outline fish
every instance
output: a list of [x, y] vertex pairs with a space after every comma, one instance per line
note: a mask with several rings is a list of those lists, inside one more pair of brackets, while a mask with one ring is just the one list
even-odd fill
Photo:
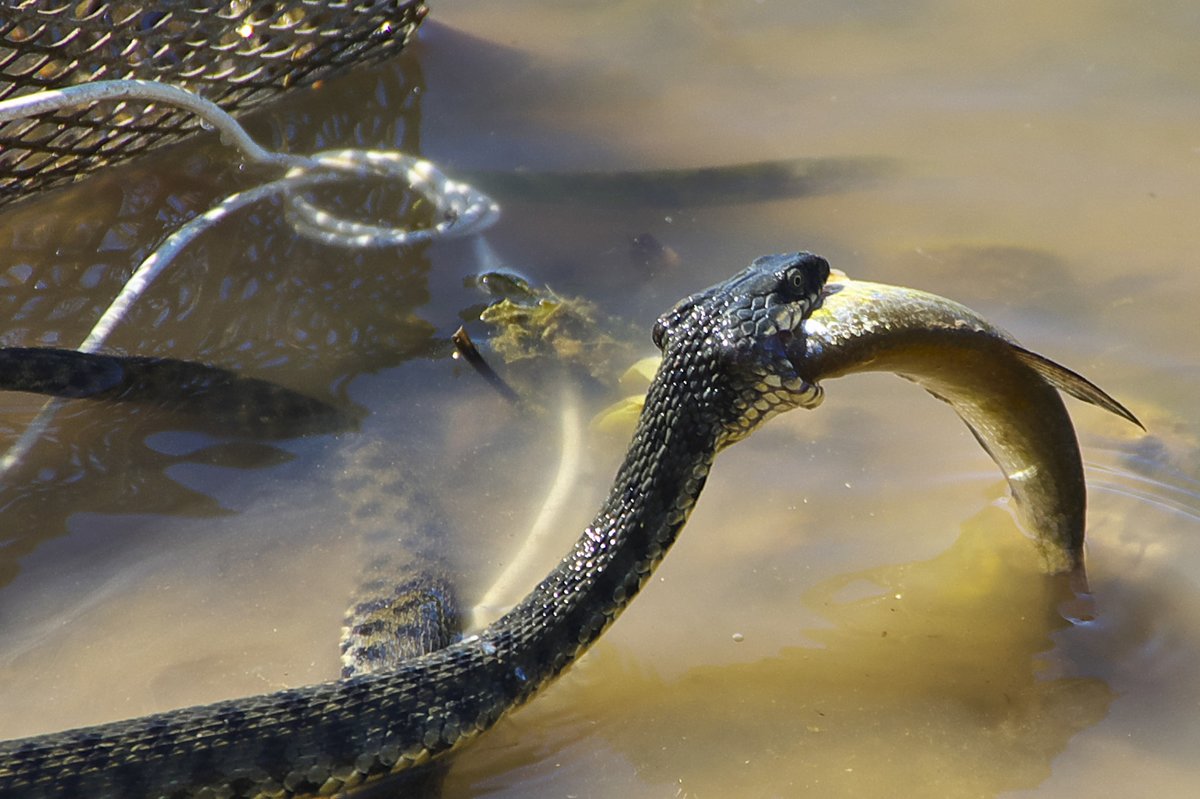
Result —
[[1060, 392], [1101, 408], [1145, 429], [1132, 412], [1084, 376], [1022, 346], [1016, 339], [964, 305], [932, 293], [899, 286], [856, 280], [835, 271], [825, 286], [819, 305], [803, 323], [800, 335], [784, 345], [800, 376], [813, 383], [865, 372], [891, 372], [918, 385], [953, 408], [1004, 475], [1012, 495], [1018, 522], [1033, 538], [1045, 572], [1083, 574], [1086, 519], [1086, 488], [1078, 439]]

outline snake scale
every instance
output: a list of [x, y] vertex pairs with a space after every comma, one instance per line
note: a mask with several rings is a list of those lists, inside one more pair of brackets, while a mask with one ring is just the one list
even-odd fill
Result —
[[809, 252], [763, 257], [730, 279], [682, 301], [657, 321], [653, 336], [664, 358], [648, 393], [638, 426], [603, 506], [561, 562], [515, 608], [480, 633], [386, 671], [356, 674], [340, 680], [74, 730], [0, 743], [0, 795], [7, 797], [255, 797], [331, 795], [428, 761], [470, 740], [555, 677], [594, 642], [643, 586], [688, 518], [719, 450], [745, 437], [770, 417], [795, 407], [816, 407], [823, 397], [820, 387], [802, 378], [790, 356], [804, 320], [817, 303], [829, 274], [829, 263]]

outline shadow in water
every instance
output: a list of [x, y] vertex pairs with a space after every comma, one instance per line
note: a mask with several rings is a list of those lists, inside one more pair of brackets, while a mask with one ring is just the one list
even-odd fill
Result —
[[[540, 765], [588, 759], [580, 752], [607, 748], [610, 763], [627, 763], [637, 775], [613, 776], [650, 786], [649, 796], [669, 785], [675, 796], [737, 795], [780, 796], [985, 796], [1039, 784], [1050, 775], [1052, 762], [1075, 734], [1104, 718], [1115, 695], [1102, 678], [1070, 676], [1053, 639], [1071, 625], [1060, 616], [1059, 605], [1074, 599], [1066, 579], [1042, 576], [1031, 547], [1013, 531], [1007, 538], [996, 531], [1012, 527], [1004, 512], [993, 507], [969, 522], [953, 547], [931, 560], [874, 568], [829, 579], [809, 590], [804, 603], [828, 620], [828, 625], [802, 631], [812, 646], [793, 646], [753, 663], [697, 666], [670, 680], [618, 661], [611, 649], [598, 649], [581, 679], [567, 680], [554, 691], [556, 714], [527, 726], [522, 719], [519, 746], [482, 753], [479, 764], [464, 758], [451, 785], [472, 784], [461, 796], [507, 781], [500, 774], [520, 771], [523, 786]], [[571, 735], [563, 727], [588, 731]]]

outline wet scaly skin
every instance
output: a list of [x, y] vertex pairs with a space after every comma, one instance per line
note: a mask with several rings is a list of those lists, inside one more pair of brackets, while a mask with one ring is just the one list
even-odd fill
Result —
[[765, 420], [794, 407], [816, 408], [823, 396], [818, 381], [861, 371], [892, 371], [917, 382], [955, 408], [1006, 474], [1051, 572], [1081, 567], [1085, 497], [1077, 442], [1058, 389], [1133, 419], [1130, 413], [1086, 380], [1022, 348], [965, 307], [922, 291], [836, 279], [827, 285], [829, 264], [808, 252], [762, 258], [730, 279], [680, 302], [660, 318], [653, 335], [664, 355], [632, 442], [605, 504], [562, 562], [512, 611], [477, 635], [388, 669], [327, 683], [0, 744], [0, 793], [12, 797], [99, 796], [297, 796], [334, 793], [422, 764], [461, 745], [529, 698], [583, 653], [631, 601], [682, 529], [719, 450], [747, 436]]

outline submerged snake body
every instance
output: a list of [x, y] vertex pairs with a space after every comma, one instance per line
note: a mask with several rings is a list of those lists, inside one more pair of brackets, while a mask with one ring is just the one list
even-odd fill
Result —
[[763, 258], [729, 280], [683, 301], [659, 320], [653, 335], [664, 354], [635, 434], [604, 505], [564, 559], [519, 605], [481, 633], [385, 672], [361, 674], [337, 681], [0, 744], [0, 795], [7, 797], [239, 797], [329, 794], [426, 761], [475, 736], [562, 671], [598, 637], [640, 589], [681, 529], [700, 493], [716, 453], [780, 411], [820, 404], [821, 389], [801, 377], [787, 354], [829, 274], [828, 263], [815, 255], [801, 253]]

